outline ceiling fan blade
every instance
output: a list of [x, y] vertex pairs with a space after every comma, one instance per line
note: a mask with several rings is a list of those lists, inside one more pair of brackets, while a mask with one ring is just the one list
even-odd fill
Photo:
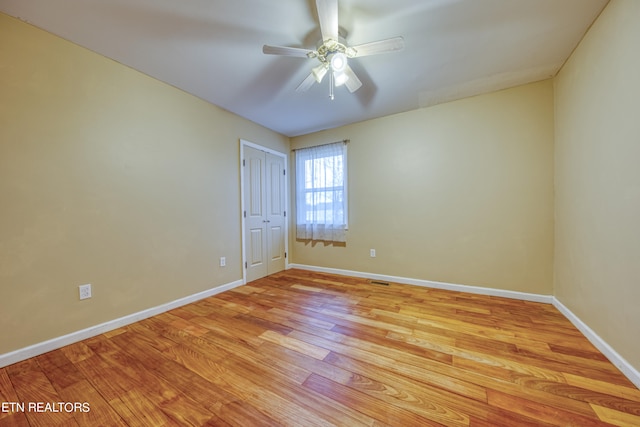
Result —
[[339, 41], [338, 14], [338, 0], [316, 0], [317, 11], [323, 40], [331, 39], [335, 41]]
[[305, 92], [311, 88], [316, 81], [316, 79], [312, 71], [305, 79], [296, 89], [296, 92]]
[[289, 56], [310, 58], [314, 56], [315, 51], [307, 49], [299, 48], [286, 47], [265, 45], [263, 47], [263, 54], [280, 55]]
[[348, 56], [352, 57], [359, 57], [378, 54], [401, 50], [404, 48], [404, 40], [402, 36], [387, 39], [363, 44], [348, 48], [356, 52]]
[[347, 65], [345, 70], [344, 72], [348, 77], [347, 81], [344, 83], [348, 90], [352, 93], [358, 90], [362, 85], [362, 83], [349, 65]]

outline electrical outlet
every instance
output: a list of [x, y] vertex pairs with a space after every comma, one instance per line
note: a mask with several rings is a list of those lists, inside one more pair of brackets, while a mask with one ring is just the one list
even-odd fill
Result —
[[224, 257], [220, 257], [220, 261], [219, 263], [220, 267], [222, 267], [226, 266], [226, 258]]
[[374, 258], [375, 256], [376, 258], [376, 250], [374, 249], [370, 249], [370, 257]]
[[92, 297], [92, 293], [91, 284], [86, 284], [84, 285], [80, 285], [79, 288], [79, 299], [82, 300], [87, 299]]

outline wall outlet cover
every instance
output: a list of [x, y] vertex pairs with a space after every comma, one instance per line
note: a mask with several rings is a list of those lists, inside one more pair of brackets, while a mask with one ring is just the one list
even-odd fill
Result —
[[80, 300], [82, 300], [87, 299], [92, 297], [92, 293], [91, 284], [87, 284], [83, 285], [79, 285], [79, 296]]

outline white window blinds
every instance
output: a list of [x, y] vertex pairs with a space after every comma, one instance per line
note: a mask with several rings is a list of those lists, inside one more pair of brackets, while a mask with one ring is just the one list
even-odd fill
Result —
[[333, 242], [346, 242], [347, 217], [347, 143], [340, 142], [313, 147], [296, 150], [296, 238], [304, 240], [315, 240]]

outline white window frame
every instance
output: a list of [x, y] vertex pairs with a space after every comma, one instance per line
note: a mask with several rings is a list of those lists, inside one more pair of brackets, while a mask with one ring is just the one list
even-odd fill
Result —
[[[341, 141], [342, 147], [341, 153], [342, 159], [342, 185], [333, 187], [315, 187], [308, 189], [304, 188], [305, 186], [298, 180], [307, 178], [305, 168], [305, 175], [301, 176], [298, 164], [299, 156], [304, 156], [305, 149], [296, 150], [296, 210], [295, 225], [296, 223], [296, 238], [304, 240], [314, 240], [332, 242], [342, 242], [346, 241], [346, 236], [341, 238], [336, 239], [315, 236], [315, 227], [313, 232], [314, 237], [300, 237], [299, 228], [301, 224], [300, 219], [301, 212], [300, 207], [300, 198], [304, 196], [297, 193], [302, 192], [306, 195], [310, 194], [319, 193], [323, 191], [332, 191], [336, 190], [342, 192], [343, 203], [342, 205], [344, 225], [344, 232], [348, 231], [349, 223], [348, 166], [348, 158], [347, 141]], [[300, 159], [302, 161], [308, 161], [312, 156]], [[303, 224], [307, 227], [310, 223], [304, 219]], [[322, 147], [321, 145], [316, 147], [310, 147], [310, 150]], [[314, 225], [319, 225], [321, 229], [324, 224], [319, 224], [311, 223]], [[307, 232], [303, 235], [308, 236], [309, 232]], [[320, 159], [324, 157], [317, 157]]]

